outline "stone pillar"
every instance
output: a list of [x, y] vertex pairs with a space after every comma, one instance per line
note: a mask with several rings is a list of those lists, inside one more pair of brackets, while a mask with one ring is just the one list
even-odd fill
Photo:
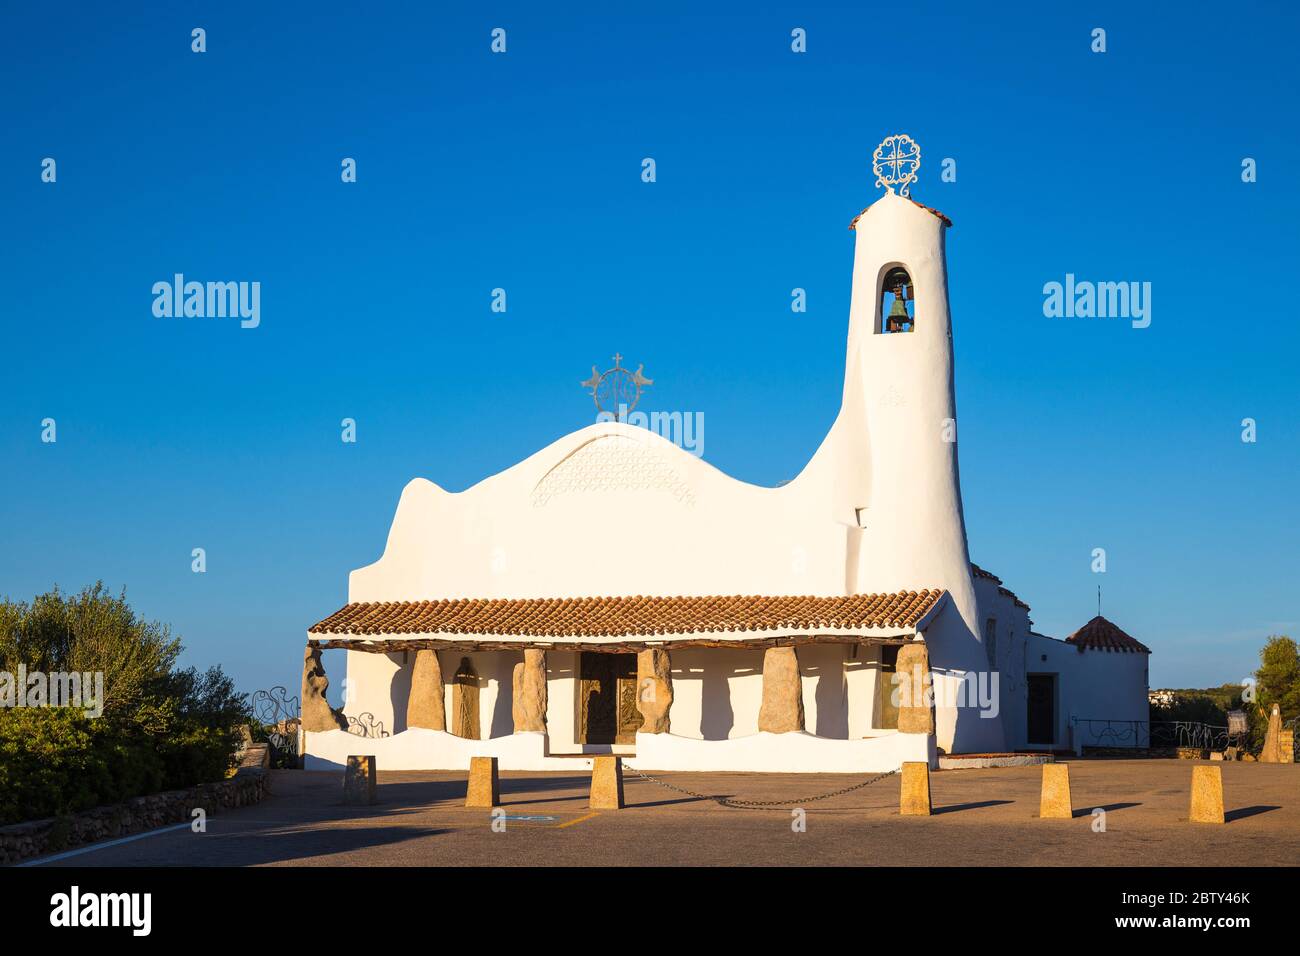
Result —
[[454, 676], [453, 695], [453, 720], [452, 733], [466, 739], [480, 739], [479, 678], [470, 658], [466, 656], [462, 660]]
[[639, 732], [650, 734], [670, 733], [670, 710], [673, 699], [670, 656], [668, 650], [661, 648], [648, 648], [639, 652], [637, 658], [637, 707], [644, 721]]
[[349, 725], [341, 712], [330, 707], [326, 698], [326, 690], [329, 683], [321, 659], [321, 648], [308, 644], [305, 651], [301, 696], [301, 725], [304, 732], [323, 732], [338, 729], [346, 731]]
[[900, 647], [896, 663], [896, 675], [898, 679], [899, 701], [897, 730], [902, 733], [934, 734], [935, 728], [933, 701], [929, 697], [930, 684], [928, 650], [924, 642], [916, 641]]
[[417, 727], [438, 731], [446, 731], [445, 706], [445, 692], [442, 674], [436, 650], [430, 649], [419, 649], [415, 653], [407, 712], [406, 723], [408, 728]]
[[513, 671], [513, 682], [512, 712], [515, 733], [541, 731], [546, 731], [547, 692], [545, 651], [538, 649], [524, 649], [524, 661], [515, 664]]
[[1282, 726], [1279, 705], [1274, 702], [1267, 727], [1265, 741], [1259, 759], [1260, 763], [1282, 763], [1282, 755], [1280, 741]]
[[804, 715], [799, 665], [796, 649], [792, 647], [771, 647], [764, 653], [762, 680], [762, 702], [759, 715], [758, 728], [760, 732], [785, 733], [804, 730]]

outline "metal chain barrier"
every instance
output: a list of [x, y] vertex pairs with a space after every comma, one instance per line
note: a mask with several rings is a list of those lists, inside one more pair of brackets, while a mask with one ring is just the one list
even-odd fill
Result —
[[622, 767], [640, 778], [670, 790], [699, 799], [711, 800], [725, 807], [739, 809], [797, 809], [799, 805], [824, 800], [856, 791], [862, 789], [897, 773], [897, 770], [886, 771], [875, 775], [859, 783], [818, 795], [799, 798], [768, 801], [742, 800], [718, 795], [702, 794], [667, 782], [642, 771], [624, 762]]

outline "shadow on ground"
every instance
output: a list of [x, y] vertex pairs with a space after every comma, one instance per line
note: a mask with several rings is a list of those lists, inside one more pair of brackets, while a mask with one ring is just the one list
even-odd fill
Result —
[[1008, 800], [986, 800], [984, 801], [974, 802], [936, 807], [932, 809], [932, 815], [939, 815], [1008, 804], [1015, 802]]
[[1109, 813], [1109, 812], [1141, 806], [1141, 802], [1120, 802], [1079, 809], [1075, 809], [1072, 814], [1073, 818], [1088, 817], [1096, 810], [1102, 810]]
[[1225, 812], [1225, 822], [1230, 823], [1234, 821], [1281, 809], [1281, 806], [1271, 805], [1257, 805], [1233, 810]]

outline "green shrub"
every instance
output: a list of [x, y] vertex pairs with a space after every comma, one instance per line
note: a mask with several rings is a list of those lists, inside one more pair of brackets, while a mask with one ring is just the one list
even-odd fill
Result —
[[223, 779], [232, 765], [236, 738], [226, 729], [203, 726], [192, 726], [174, 733], [168, 740], [162, 751], [165, 784], [164, 789], [179, 788], [197, 783], [214, 782]]
[[91, 719], [80, 708], [0, 708], [0, 825], [70, 813], [151, 793], [221, 780], [233, 764], [239, 725], [249, 720], [245, 695], [236, 694], [231, 680], [216, 666], [204, 672], [174, 667], [182, 646], [164, 626], [139, 620], [121, 595], [113, 598], [98, 584], [71, 597], [54, 590], [28, 604], [0, 600], [0, 669], [15, 673], [21, 663], [30, 671], [104, 671], [104, 715]]
[[93, 724], [79, 709], [20, 708], [0, 710], [0, 822], [9, 823], [70, 813], [97, 805], [108, 775], [106, 753], [98, 744]]

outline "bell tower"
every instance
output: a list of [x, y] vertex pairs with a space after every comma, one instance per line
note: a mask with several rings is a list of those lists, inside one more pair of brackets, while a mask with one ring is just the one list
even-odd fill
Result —
[[937, 745], [949, 752], [998, 750], [1004, 746], [1000, 719], [980, 718], [975, 681], [992, 682], [977, 611], [960, 492], [952, 341], [945, 260], [945, 231], [952, 223], [941, 213], [915, 202], [907, 195], [920, 163], [920, 149], [908, 136], [891, 136], [876, 149], [873, 168], [888, 192], [854, 219], [855, 249], [843, 404], [836, 425], [836, 517], [851, 527], [846, 587], [853, 593], [946, 588], [951, 604], [926, 631], [936, 695]]

